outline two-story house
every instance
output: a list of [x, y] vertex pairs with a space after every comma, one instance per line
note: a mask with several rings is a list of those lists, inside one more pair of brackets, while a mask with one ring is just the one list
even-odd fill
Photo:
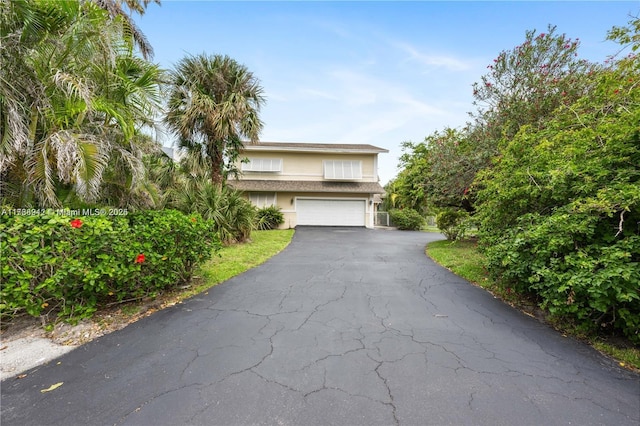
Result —
[[246, 145], [239, 158], [249, 160], [239, 163], [238, 167], [241, 172], [237, 180], [229, 180], [228, 185], [244, 192], [252, 203], [260, 208], [272, 205], [279, 206], [286, 220], [281, 228], [291, 228], [301, 225], [374, 227], [375, 201], [384, 191], [378, 181], [378, 154], [389, 151], [371, 145], [351, 144], [286, 143], [262, 142], [254, 145]]

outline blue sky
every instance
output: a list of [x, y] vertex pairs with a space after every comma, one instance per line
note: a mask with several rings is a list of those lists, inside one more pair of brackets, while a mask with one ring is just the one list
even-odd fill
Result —
[[[426, 136], [447, 126], [462, 127], [468, 119], [468, 112], [473, 110], [471, 85], [487, 72], [486, 66], [503, 50], [511, 49], [523, 41], [526, 30], [546, 31], [548, 24], [556, 25], [559, 32], [581, 40], [580, 57], [601, 62], [618, 47], [605, 39], [608, 28], [627, 24], [630, 16], [640, 14], [640, 1], [545, 2], [436, 2], [426, 1], [388, 2], [384, 1], [330, 2], [271, 2], [162, 0], [162, 7], [150, 4], [145, 15], [135, 19], [155, 49], [154, 60], [167, 70], [187, 54], [226, 54], [242, 63], [260, 79], [267, 101], [261, 113], [265, 126], [260, 137], [262, 141], [372, 144], [390, 150], [389, 154], [381, 154], [379, 165], [380, 180], [383, 185], [396, 176], [402, 141], [421, 141]], [[162, 143], [171, 146], [171, 137], [165, 136]]]

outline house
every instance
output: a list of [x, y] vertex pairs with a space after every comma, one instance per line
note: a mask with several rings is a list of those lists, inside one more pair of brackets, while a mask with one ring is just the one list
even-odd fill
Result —
[[263, 142], [254, 145], [246, 145], [239, 158], [246, 160], [237, 164], [240, 174], [238, 178], [227, 181], [231, 187], [243, 191], [251, 202], [259, 208], [273, 205], [280, 207], [285, 220], [281, 228], [292, 228], [299, 225], [334, 226], [361, 226], [373, 228], [379, 194], [385, 193], [378, 180], [378, 154], [389, 151], [371, 145], [355, 144], [283, 143]]

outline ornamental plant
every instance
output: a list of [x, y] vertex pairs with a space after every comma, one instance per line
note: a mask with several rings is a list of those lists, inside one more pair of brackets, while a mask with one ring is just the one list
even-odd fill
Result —
[[440, 211], [436, 216], [436, 225], [445, 237], [449, 240], [455, 240], [464, 239], [467, 229], [467, 224], [469, 220], [469, 214], [464, 210], [452, 208], [448, 208]]
[[0, 276], [2, 283], [0, 290], [0, 315], [3, 321], [23, 312], [33, 316], [42, 316], [45, 320], [54, 316], [66, 319], [90, 316], [100, 304], [152, 295], [188, 281], [192, 275], [196, 266], [206, 260], [221, 247], [212, 222], [195, 215], [187, 216], [175, 210], [137, 212], [126, 216], [87, 216], [72, 219], [53, 213], [34, 216], [3, 216], [0, 222]]
[[392, 223], [396, 226], [401, 230], [420, 230], [424, 224], [425, 221], [423, 216], [416, 211], [412, 209], [407, 208], [405, 209], [398, 209], [389, 211], [389, 213]]
[[282, 212], [280, 208], [274, 205], [258, 209], [257, 214], [257, 223], [256, 227], [260, 230], [268, 230], [277, 229], [280, 225], [284, 223], [284, 217]]
[[[489, 271], [507, 287], [534, 295], [546, 309], [559, 318], [584, 330], [619, 333], [640, 344], [640, 185], [640, 59], [632, 54], [625, 58], [610, 62], [609, 66], [593, 76], [590, 92], [576, 101], [558, 108], [545, 127], [525, 126], [502, 149], [499, 161], [482, 175], [478, 197], [481, 246], [487, 258]], [[640, 20], [636, 20], [636, 34], [640, 33]]]

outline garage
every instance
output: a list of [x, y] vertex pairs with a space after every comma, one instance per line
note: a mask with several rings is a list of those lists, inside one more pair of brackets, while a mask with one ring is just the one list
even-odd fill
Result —
[[316, 199], [297, 199], [296, 203], [297, 221], [297, 225], [332, 226], [365, 226], [365, 220], [366, 204], [365, 200]]

